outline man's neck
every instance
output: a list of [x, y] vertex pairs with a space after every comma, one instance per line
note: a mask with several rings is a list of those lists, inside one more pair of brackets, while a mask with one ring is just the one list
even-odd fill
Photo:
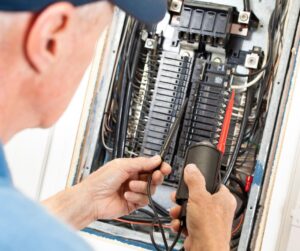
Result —
[[1, 84], [0, 87], [0, 141], [4, 144], [8, 142], [15, 134], [22, 130], [26, 128], [31, 128], [35, 126], [32, 122], [36, 121], [36, 118], [30, 113], [30, 109], [26, 108], [25, 102], [22, 101], [22, 97], [18, 97], [17, 92], [7, 90], [4, 85]]
[[[2, 109], [0, 109], [0, 122], [1, 120], [0, 129], [0, 142], [4, 144], [8, 142], [13, 136], [17, 131], [15, 130], [14, 129], [15, 126], [2, 116]], [[12, 126], [9, 126], [10, 125]]]
[[[6, 118], [7, 108], [6, 110], [5, 101], [5, 96], [0, 94], [0, 131], [0, 141], [4, 144], [12, 137], [12, 133], [10, 132], [9, 132], [13, 126], [9, 127], [9, 123]], [[1, 90], [1, 85], [0, 87], [0, 92]]]

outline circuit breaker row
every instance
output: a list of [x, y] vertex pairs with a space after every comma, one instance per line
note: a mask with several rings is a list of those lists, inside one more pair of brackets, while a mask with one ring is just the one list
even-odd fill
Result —
[[222, 126], [226, 109], [228, 103], [229, 93], [227, 88], [229, 79], [227, 72], [229, 66], [222, 64], [215, 63], [202, 59], [196, 59], [191, 80], [191, 91], [189, 97], [188, 105], [181, 132], [178, 146], [178, 150], [174, 159], [173, 165], [175, 172], [169, 178], [170, 181], [177, 182], [178, 178], [179, 178], [185, 155], [186, 150], [191, 145], [206, 140], [210, 141], [214, 144], [218, 143], [219, 136]]
[[142, 155], [151, 156], [159, 153], [166, 137], [170, 129], [171, 125], [174, 121], [179, 110], [186, 96], [187, 87], [189, 83], [192, 64], [192, 58], [186, 57], [182, 57], [175, 53], [165, 52], [162, 57], [156, 83], [149, 115], [142, 147]]

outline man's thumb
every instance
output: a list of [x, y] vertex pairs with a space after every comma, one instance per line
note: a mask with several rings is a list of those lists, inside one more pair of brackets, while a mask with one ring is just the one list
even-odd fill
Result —
[[187, 165], [184, 171], [184, 180], [189, 189], [189, 193], [192, 194], [193, 192], [198, 193], [204, 191], [206, 191], [206, 184], [204, 176], [202, 174], [195, 164], [190, 164], [188, 165]]

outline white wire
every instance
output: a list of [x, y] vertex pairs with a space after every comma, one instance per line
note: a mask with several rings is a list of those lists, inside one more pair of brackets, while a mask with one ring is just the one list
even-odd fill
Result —
[[140, 156], [136, 153], [132, 151], [127, 150], [126, 153], [131, 154], [129, 155], [133, 155], [130, 157], [134, 156], [136, 157]]
[[233, 110], [236, 111], [240, 112], [244, 112], [244, 109], [242, 108], [234, 107]]
[[241, 89], [246, 89], [254, 85], [259, 82], [262, 78], [264, 74], [264, 72], [260, 72], [262, 73], [258, 74], [256, 78], [244, 85], [231, 85], [231, 89], [236, 89], [234, 90]]
[[109, 152], [113, 152], [113, 149], [108, 146], [107, 145], [105, 141], [104, 132], [104, 125], [101, 130], [102, 143], [105, 149]]
[[232, 116], [239, 117], [237, 118], [241, 118], [244, 117], [240, 114], [236, 113], [232, 113]]

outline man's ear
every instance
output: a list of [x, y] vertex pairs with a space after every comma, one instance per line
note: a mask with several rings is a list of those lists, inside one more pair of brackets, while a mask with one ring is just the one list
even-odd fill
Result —
[[55, 61], [60, 51], [64, 49], [60, 47], [62, 42], [65, 37], [64, 35], [69, 32], [70, 21], [74, 13], [75, 7], [71, 4], [67, 2], [59, 2], [51, 5], [37, 15], [30, 27], [28, 32], [26, 41], [25, 46], [26, 55], [31, 64], [37, 72], [41, 72], [46, 71]]

